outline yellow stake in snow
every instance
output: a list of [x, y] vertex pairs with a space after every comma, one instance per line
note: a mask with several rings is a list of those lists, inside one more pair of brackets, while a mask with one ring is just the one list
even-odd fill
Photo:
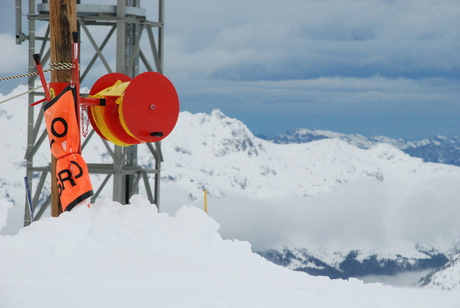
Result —
[[207, 190], [204, 190], [204, 208], [206, 214], [207, 212]]

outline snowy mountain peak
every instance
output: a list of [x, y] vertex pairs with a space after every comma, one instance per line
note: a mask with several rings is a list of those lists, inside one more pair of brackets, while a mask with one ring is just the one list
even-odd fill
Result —
[[203, 140], [198, 144], [193, 144], [189, 142], [183, 143], [186, 148], [179, 146], [180, 151], [191, 153], [196, 151], [196, 153], [212, 151], [214, 157], [221, 157], [239, 153], [243, 153], [249, 157], [258, 156], [260, 151], [265, 151], [259, 139], [254, 137], [252, 133], [241, 121], [228, 117], [219, 110], [215, 108], [211, 114], [200, 113], [193, 115], [187, 112], [182, 112], [179, 117], [178, 123], [175, 129], [169, 138], [173, 140], [177, 137], [181, 138], [183, 141], [188, 140]]
[[214, 109], [211, 113], [211, 117], [214, 117], [220, 119], [225, 119], [226, 117], [223, 112], [218, 109]]

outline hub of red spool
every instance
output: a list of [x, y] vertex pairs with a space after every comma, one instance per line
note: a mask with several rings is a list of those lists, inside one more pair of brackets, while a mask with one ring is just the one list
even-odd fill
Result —
[[[102, 137], [107, 140], [114, 142], [113, 138], [117, 140], [119, 145], [125, 145], [138, 144], [141, 142], [126, 133], [120, 122], [119, 117], [118, 107], [115, 103], [115, 98], [110, 100], [106, 100], [106, 107], [95, 107], [98, 108], [103, 108], [103, 124], [101, 128], [95, 121], [92, 108], [88, 108], [88, 115], [92, 125], [96, 132]], [[98, 79], [91, 89], [89, 96], [94, 95], [99, 92], [114, 85], [117, 81], [126, 82], [133, 80], [129, 76], [119, 73], [109, 73]], [[107, 128], [110, 132], [111, 138], [107, 136]], [[101, 129], [105, 126], [105, 132]]]

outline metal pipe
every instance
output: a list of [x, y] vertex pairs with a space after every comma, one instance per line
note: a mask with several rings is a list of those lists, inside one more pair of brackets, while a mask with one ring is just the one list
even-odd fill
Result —
[[159, 21], [161, 25], [159, 28], [158, 46], [158, 50], [161, 67], [161, 72], [163, 72], [164, 49], [164, 23], [165, 17], [164, 19], [165, 13], [165, 1], [163, 0], [159, 0]]
[[[35, 20], [29, 18], [29, 57], [28, 72], [30, 73], [34, 72], [35, 68], [35, 63], [33, 58], [33, 54], [35, 54]], [[37, 138], [34, 135], [34, 107], [28, 107], [28, 123], [27, 146], [27, 153], [31, 152], [34, 146], [34, 140]], [[33, 189], [32, 183], [33, 175], [33, 157], [28, 157], [26, 165], [26, 175], [28, 179], [30, 189]], [[25, 213], [24, 226], [29, 226], [31, 219], [29, 211], [27, 209], [27, 200], [25, 200]], [[29, 16], [35, 14], [35, 0], [29, 0]], [[34, 89], [34, 82], [35, 78], [29, 77], [28, 84], [29, 91], [30, 90]], [[28, 98], [29, 106], [34, 102], [34, 93], [30, 92]], [[27, 199], [26, 193], [24, 198]]]
[[17, 45], [21, 45], [24, 39], [23, 40], [22, 25], [22, 1], [20, 0], [16, 0], [15, 15], [16, 13], [16, 43]]
[[[96, 53], [91, 60], [88, 65], [80, 79], [80, 80], [82, 83], [84, 79], [98, 57], [98, 54], [96, 50]], [[99, 49], [102, 53], [102, 51], [111, 37], [114, 32], [115, 32], [116, 28], [116, 27], [114, 24], [109, 32], [101, 45], [100, 45]], [[79, 22], [83, 23], [84, 22], [79, 20]], [[109, 73], [112, 71], [108, 71]]]

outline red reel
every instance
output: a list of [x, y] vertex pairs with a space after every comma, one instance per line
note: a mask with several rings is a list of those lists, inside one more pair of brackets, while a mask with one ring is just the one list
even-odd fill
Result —
[[118, 97], [107, 97], [105, 107], [92, 107], [88, 108], [89, 117], [93, 127], [98, 134], [105, 139], [119, 145], [124, 146], [146, 142], [156, 142], [162, 140], [171, 133], [177, 121], [179, 113], [179, 101], [177, 93], [173, 85], [166, 77], [161, 74], [153, 72], [147, 72], [137, 76], [132, 81], [130, 77], [123, 74], [117, 73], [111, 73], [103, 76], [95, 83], [90, 92], [90, 96], [95, 94], [114, 85], [119, 80], [123, 82], [131, 81], [125, 90], [120, 106], [115, 102]]
[[123, 105], [121, 109], [122, 119], [132, 135], [143, 142], [157, 142], [169, 135], [175, 126], [178, 119], [179, 111], [179, 99], [176, 91], [170, 80], [161, 74], [153, 72], [145, 72], [135, 77], [130, 83], [125, 92], [123, 100]]

